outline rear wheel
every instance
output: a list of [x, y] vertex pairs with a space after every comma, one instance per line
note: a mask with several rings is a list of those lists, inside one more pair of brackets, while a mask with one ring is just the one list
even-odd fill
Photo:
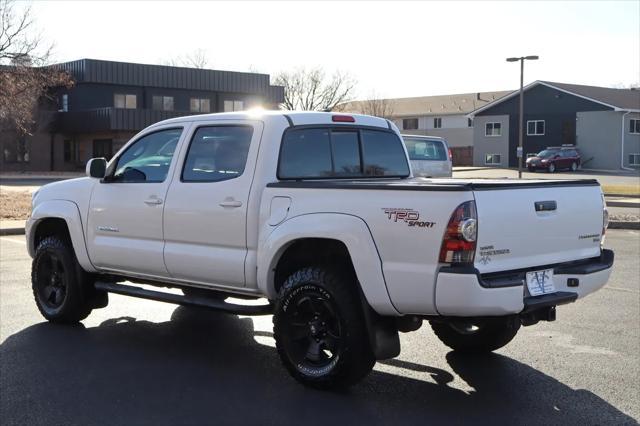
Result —
[[550, 173], [554, 173], [556, 171], [556, 167], [554, 163], [552, 163], [549, 165], [548, 172]]
[[533, 173], [534, 171], [535, 173], [535, 168], [532, 166], [528, 166], [528, 171]]
[[274, 314], [274, 335], [278, 352], [282, 362], [292, 376], [302, 384], [318, 388], [337, 388], [346, 387], [357, 382], [369, 373], [375, 363], [375, 359], [369, 343], [360, 300], [356, 287], [357, 281], [351, 274], [322, 267], [308, 267], [295, 272], [286, 281], [281, 290]]
[[513, 316], [478, 320], [465, 320], [463, 319], [446, 322], [430, 321], [432, 328], [439, 339], [447, 346], [456, 351], [468, 353], [484, 353], [493, 351], [502, 347], [509, 343], [516, 335], [520, 327], [520, 322], [518, 318]]
[[92, 310], [92, 302], [90, 298], [90, 292], [85, 287], [87, 275], [81, 268], [70, 245], [57, 236], [51, 236], [42, 240], [38, 246], [32, 264], [32, 289], [37, 306], [42, 315], [51, 322], [74, 323], [82, 320], [88, 316]]

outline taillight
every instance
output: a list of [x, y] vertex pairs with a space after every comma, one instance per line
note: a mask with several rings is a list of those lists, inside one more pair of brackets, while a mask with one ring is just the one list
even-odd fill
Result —
[[475, 201], [468, 201], [458, 206], [454, 211], [448, 223], [443, 240], [440, 253], [440, 262], [452, 264], [464, 264], [473, 263], [475, 255], [477, 235], [477, 215]]
[[451, 162], [452, 160], [452, 152], [450, 148], [448, 148], [448, 157]]

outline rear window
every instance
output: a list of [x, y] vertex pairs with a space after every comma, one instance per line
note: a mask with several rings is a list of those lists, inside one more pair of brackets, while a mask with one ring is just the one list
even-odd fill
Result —
[[441, 141], [429, 140], [418, 138], [404, 138], [404, 140], [410, 160], [422, 160], [447, 161], [447, 155], [444, 144]]
[[410, 173], [402, 143], [394, 132], [365, 129], [320, 128], [293, 129], [286, 132], [282, 142], [278, 171], [278, 178], [283, 179], [346, 178], [379, 177], [407, 177]]

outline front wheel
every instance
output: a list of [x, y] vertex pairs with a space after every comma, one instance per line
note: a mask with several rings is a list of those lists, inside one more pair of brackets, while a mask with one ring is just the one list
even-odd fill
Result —
[[74, 323], [85, 319], [92, 310], [92, 301], [86, 285], [86, 274], [81, 268], [70, 245], [57, 236], [51, 236], [42, 240], [38, 246], [32, 264], [32, 289], [37, 306], [42, 315], [51, 322]]
[[573, 162], [571, 165], [571, 171], [575, 172], [578, 168], [578, 166], [576, 162]]
[[431, 326], [437, 337], [447, 346], [456, 351], [468, 353], [484, 353], [494, 351], [508, 344], [516, 335], [520, 327], [520, 322], [518, 318], [513, 316], [496, 318], [472, 320], [461, 319], [442, 322], [436, 320], [430, 321]]
[[554, 173], [556, 171], [556, 167], [554, 163], [552, 163], [549, 165], [548, 172], [550, 173]]
[[375, 364], [375, 359], [370, 346], [359, 296], [357, 290], [357, 280], [352, 274], [323, 267], [308, 267], [299, 270], [290, 276], [283, 285], [274, 312], [274, 335], [278, 352], [282, 362], [290, 374], [302, 384], [317, 388], [343, 388], [356, 383], [369, 373]]

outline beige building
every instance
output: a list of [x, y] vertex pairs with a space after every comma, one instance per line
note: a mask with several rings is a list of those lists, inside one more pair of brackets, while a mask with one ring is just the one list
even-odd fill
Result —
[[376, 115], [383, 115], [394, 122], [403, 134], [431, 135], [445, 138], [452, 151], [454, 159], [454, 165], [471, 165], [473, 161], [473, 121], [466, 116], [470, 113], [512, 92], [510, 91], [495, 91], [448, 95], [385, 99], [370, 101], [354, 101], [341, 105], [341, 110]]

